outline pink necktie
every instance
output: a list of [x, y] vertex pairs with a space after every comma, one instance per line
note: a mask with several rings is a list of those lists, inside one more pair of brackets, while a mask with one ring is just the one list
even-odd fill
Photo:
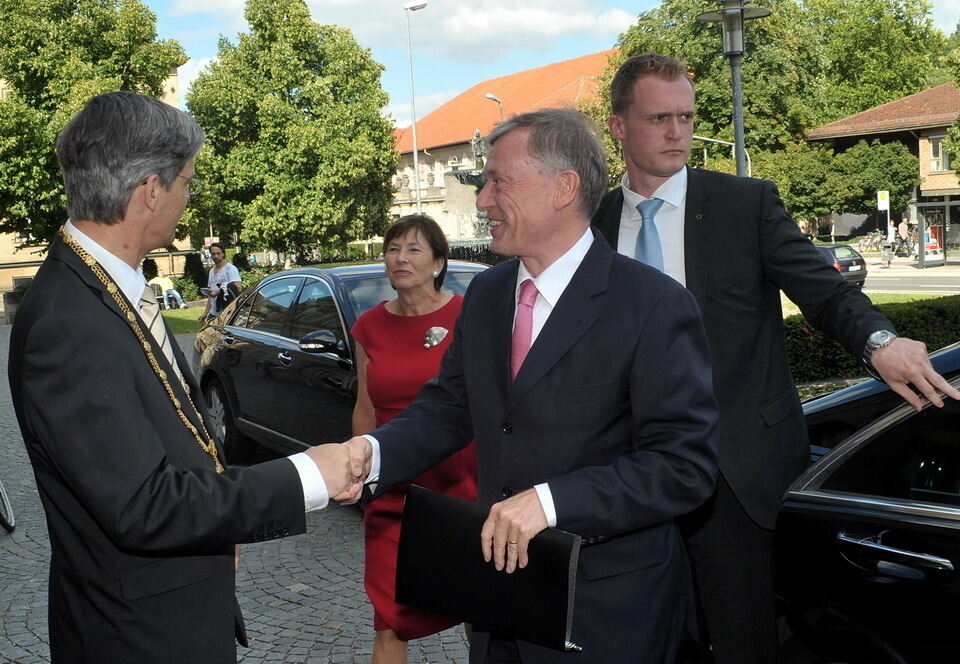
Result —
[[526, 279], [521, 283], [519, 299], [515, 319], [515, 324], [512, 339], [511, 362], [511, 379], [515, 378], [531, 346], [533, 326], [533, 307], [539, 293], [532, 279]]

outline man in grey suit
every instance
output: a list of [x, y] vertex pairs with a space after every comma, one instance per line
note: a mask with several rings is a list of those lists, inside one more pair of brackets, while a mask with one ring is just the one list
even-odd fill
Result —
[[9, 377], [16, 414], [36, 477], [50, 535], [49, 618], [51, 660], [56, 664], [227, 664], [236, 661], [236, 640], [246, 643], [243, 622], [234, 594], [235, 545], [304, 533], [306, 511], [322, 508], [351, 481], [347, 449], [337, 445], [315, 447], [305, 453], [244, 468], [223, 468], [221, 451], [208, 433], [200, 388], [159, 313], [159, 306], [139, 267], [148, 251], [172, 243], [175, 227], [189, 199], [195, 157], [204, 133], [188, 115], [156, 99], [126, 92], [97, 95], [69, 122], [58, 139], [57, 155], [64, 178], [70, 219], [51, 244], [48, 255], [19, 308], [10, 339]]
[[695, 112], [693, 83], [683, 62], [657, 53], [632, 57], [621, 66], [612, 83], [611, 135], [620, 141], [627, 166], [622, 185], [606, 195], [592, 223], [619, 252], [654, 265], [688, 288], [699, 304], [710, 345], [716, 398], [720, 409], [720, 472], [715, 496], [681, 524], [686, 537], [716, 661], [722, 664], [774, 663], [776, 655], [772, 551], [774, 522], [784, 490], [808, 464], [807, 438], [801, 408], [787, 362], [780, 299], [781, 288], [799, 306], [808, 320], [874, 369], [895, 390], [918, 409], [921, 402], [910, 383], [937, 406], [943, 405], [937, 390], [953, 398], [960, 397], [931, 367], [923, 343], [896, 336], [893, 325], [855, 288], [826, 263], [788, 215], [773, 183], [685, 167], [692, 142]]
[[599, 142], [581, 113], [552, 109], [517, 116], [497, 127], [488, 139], [491, 146], [477, 208], [489, 213], [493, 252], [519, 257], [479, 274], [469, 287], [451, 345], [437, 378], [426, 385], [414, 404], [383, 428], [349, 441], [372, 467], [376, 495], [422, 472], [475, 438], [479, 465], [479, 502], [491, 508], [478, 542], [486, 559], [506, 573], [527, 565], [529, 539], [552, 525], [584, 537], [577, 575], [572, 639], [583, 652], [560, 653], [474, 625], [470, 662], [673, 664], [693, 635], [691, 578], [674, 519], [698, 506], [713, 490], [716, 459], [716, 418], [705, 339], [693, 297], [668, 276], [617, 254], [588, 227], [606, 184], [606, 164]]

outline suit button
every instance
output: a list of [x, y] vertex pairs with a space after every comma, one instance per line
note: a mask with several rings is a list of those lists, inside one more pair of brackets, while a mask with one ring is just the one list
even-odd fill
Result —
[[512, 433], [512, 426], [509, 422], [505, 422], [504, 424], [503, 422], [502, 429], [503, 433], [508, 433], [506, 434]]
[[505, 498], [510, 498], [513, 494], [513, 489], [510, 487], [504, 487], [501, 492], [501, 496]]

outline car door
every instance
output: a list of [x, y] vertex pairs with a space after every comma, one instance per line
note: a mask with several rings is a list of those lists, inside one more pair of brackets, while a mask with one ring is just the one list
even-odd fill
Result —
[[223, 346], [227, 357], [225, 373], [233, 392], [238, 427], [246, 433], [260, 440], [262, 435], [258, 428], [274, 429], [278, 424], [277, 409], [277, 372], [280, 367], [277, 348], [289, 327], [291, 309], [303, 278], [298, 276], [274, 279], [264, 283], [224, 330]]
[[[282, 423], [282, 433], [298, 446], [329, 442], [340, 442], [350, 437], [352, 412], [356, 394], [356, 372], [346, 330], [331, 285], [322, 279], [308, 277], [294, 305], [290, 335], [279, 343], [277, 356], [281, 365], [278, 371], [278, 394], [277, 411]], [[309, 334], [322, 330], [330, 331], [340, 347], [337, 352], [307, 352], [300, 349], [298, 341]]]
[[814, 649], [824, 661], [876, 663], [894, 662], [915, 664], [958, 661], [960, 640], [960, 504], [960, 404], [949, 400], [942, 409], [929, 407], [917, 414], [905, 404], [853, 435], [810, 468], [787, 492], [776, 526], [779, 594], [790, 603], [787, 617], [797, 640]]

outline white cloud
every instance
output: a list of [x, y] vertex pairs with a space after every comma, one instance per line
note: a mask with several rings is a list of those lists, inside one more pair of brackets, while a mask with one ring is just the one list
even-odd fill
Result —
[[948, 35], [952, 33], [960, 20], [960, 0], [933, 0], [932, 15], [937, 26]]
[[[421, 119], [432, 111], [456, 96], [461, 92], [452, 90], [416, 97], [416, 110], [418, 119]], [[399, 128], [411, 125], [411, 107], [409, 100], [404, 102], [398, 101], [389, 104], [384, 110], [385, 114], [393, 117], [395, 126]]]
[[181, 108], [186, 108], [185, 98], [191, 87], [193, 82], [202, 71], [209, 65], [213, 58], [208, 57], [199, 59], [190, 59], [183, 65], [178, 68], [178, 74], [180, 86]]
[[[622, 9], [605, 9], [597, 0], [526, 0], [518, 6], [517, 0], [479, 0], [469, 3], [452, 0], [429, 0], [430, 4], [423, 10], [410, 13], [410, 22], [418, 52], [463, 61], [493, 60], [514, 49], [543, 51], [552, 48], [557, 37], [584, 35], [613, 39], [634, 21], [634, 15]], [[313, 19], [319, 23], [341, 25], [351, 29], [358, 41], [366, 47], [406, 49], [406, 19], [402, 0], [307, 0]], [[170, 13], [179, 17], [202, 15], [211, 17], [221, 32], [228, 34], [247, 29], [243, 18], [244, 0], [173, 0]]]

